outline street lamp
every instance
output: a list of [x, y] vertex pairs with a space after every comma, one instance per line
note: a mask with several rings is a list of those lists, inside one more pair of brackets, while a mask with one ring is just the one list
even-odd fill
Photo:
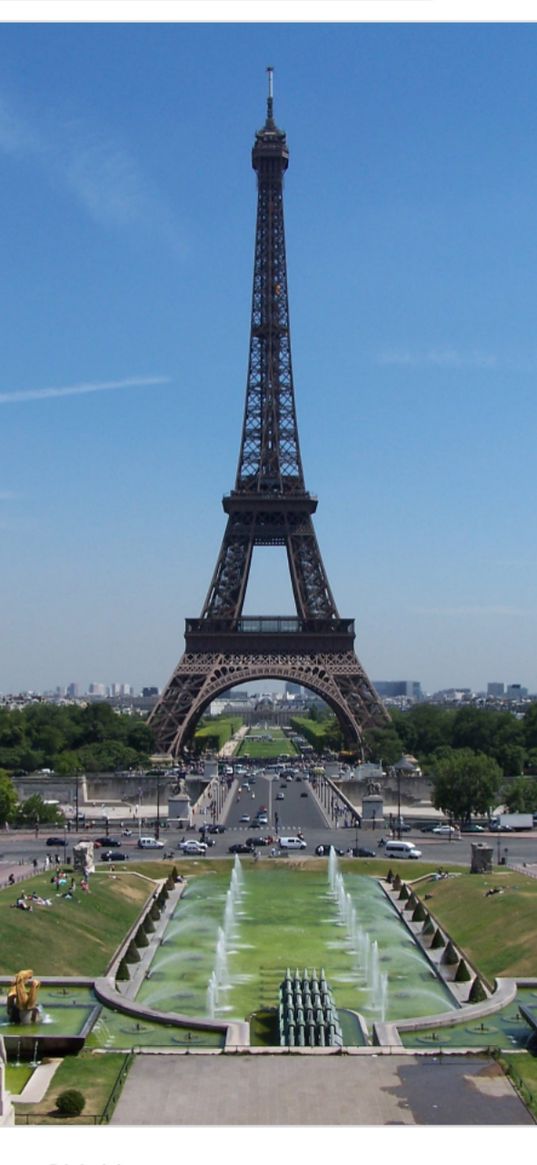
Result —
[[395, 771], [397, 780], [397, 796], [398, 800], [397, 821], [397, 836], [400, 841], [401, 837], [401, 773], [404, 772], [410, 773], [414, 772], [414, 765], [403, 755], [397, 763], [393, 767]]
[[156, 823], [155, 834], [156, 840], [159, 840], [160, 834], [160, 773], [157, 773], [157, 818]]

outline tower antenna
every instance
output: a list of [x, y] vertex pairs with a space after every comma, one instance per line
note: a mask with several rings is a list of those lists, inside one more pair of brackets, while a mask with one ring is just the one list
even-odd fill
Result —
[[268, 87], [267, 110], [267, 120], [273, 120], [273, 78], [274, 70], [273, 66], [268, 66], [266, 71], [268, 75]]

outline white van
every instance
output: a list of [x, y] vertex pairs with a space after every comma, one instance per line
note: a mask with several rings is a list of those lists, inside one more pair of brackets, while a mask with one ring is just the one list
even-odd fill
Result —
[[421, 858], [422, 852], [415, 847], [413, 843], [405, 841], [388, 841], [385, 845], [383, 853], [388, 857], [398, 858], [417, 859]]
[[163, 842], [152, 837], [140, 837], [138, 840], [138, 848], [157, 849], [165, 847]]
[[293, 849], [297, 850], [306, 848], [307, 843], [304, 839], [296, 836], [289, 837], [280, 837], [279, 842], [280, 849], [286, 849], [290, 850]]

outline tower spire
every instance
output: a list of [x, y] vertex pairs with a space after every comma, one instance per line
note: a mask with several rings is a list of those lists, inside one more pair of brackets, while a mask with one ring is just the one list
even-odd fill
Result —
[[268, 66], [266, 70], [268, 77], [268, 86], [267, 109], [267, 122], [273, 122], [273, 75], [274, 71], [273, 66]]

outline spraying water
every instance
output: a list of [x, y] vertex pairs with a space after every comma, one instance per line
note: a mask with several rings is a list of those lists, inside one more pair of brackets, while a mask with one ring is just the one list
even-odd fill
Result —
[[388, 975], [380, 973], [378, 944], [376, 940], [372, 941], [367, 929], [360, 924], [352, 897], [346, 888], [343, 875], [340, 870], [337, 855], [331, 846], [328, 862], [328, 877], [330, 892], [335, 900], [340, 923], [346, 930], [346, 945], [355, 958], [355, 971], [358, 981], [366, 987], [369, 993], [370, 1005], [378, 1010], [380, 1018], [384, 1021], [387, 1005]]

